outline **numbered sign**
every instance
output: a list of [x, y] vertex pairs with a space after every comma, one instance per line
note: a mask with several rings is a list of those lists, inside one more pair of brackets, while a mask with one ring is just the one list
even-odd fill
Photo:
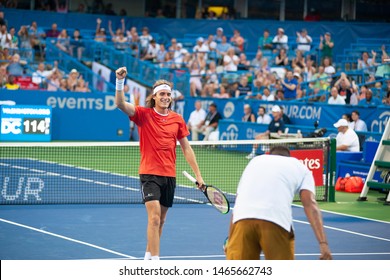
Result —
[[51, 141], [51, 107], [47, 106], [35, 106], [24, 105], [22, 106], [0, 106], [0, 120], [1, 124], [0, 137], [1, 141]]

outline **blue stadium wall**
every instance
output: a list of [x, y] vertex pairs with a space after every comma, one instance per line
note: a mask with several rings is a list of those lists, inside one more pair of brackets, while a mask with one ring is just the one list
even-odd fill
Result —
[[[306, 28], [312, 37], [318, 37], [326, 32], [330, 32], [335, 43], [334, 54], [342, 54], [343, 49], [347, 48], [359, 38], [380, 38], [387, 37], [390, 33], [390, 23], [384, 23], [342, 22], [330, 22], [322, 21], [318, 22], [288, 21], [283, 22], [271, 20], [206, 20], [184, 19], [172, 19], [138, 18], [126, 17], [126, 30], [135, 25], [140, 32], [143, 26], [149, 27], [150, 32], [160, 34], [167, 44], [171, 37], [183, 38], [185, 33], [215, 34], [217, 28], [222, 27], [227, 36], [232, 35], [234, 29], [240, 30], [242, 36], [246, 38], [248, 42], [247, 51], [253, 52], [257, 50], [257, 43], [258, 39], [262, 34], [265, 28], [270, 30], [271, 35], [276, 34], [277, 28], [283, 27], [290, 40], [296, 41], [296, 31]], [[26, 10], [5, 9], [5, 16], [10, 26], [30, 25], [32, 21], [37, 21], [39, 27], [50, 27], [53, 22], [57, 23], [60, 28], [69, 28], [90, 29], [94, 30], [96, 27], [96, 19], [100, 17], [103, 21], [102, 26], [108, 30], [108, 20], [113, 21], [113, 29], [119, 26], [121, 17], [90, 14], [79, 14], [75, 13], [63, 14], [51, 12], [32, 11]]]

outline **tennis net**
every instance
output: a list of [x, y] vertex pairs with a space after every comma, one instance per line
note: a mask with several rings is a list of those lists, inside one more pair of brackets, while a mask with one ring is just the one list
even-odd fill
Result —
[[[98, 204], [109, 203], [142, 203], [138, 171], [140, 159], [139, 142], [72, 142], [54, 143], [1, 143], [0, 150], [0, 175], [1, 189], [0, 204], [73, 204], [80, 203], [85, 204], [94, 203]], [[242, 141], [190, 142], [193, 148], [205, 182], [216, 186], [226, 192], [229, 202], [234, 202], [236, 190], [241, 175], [248, 162], [247, 156], [251, 151], [254, 143], [258, 144], [257, 154], [267, 153], [273, 145], [284, 145], [292, 150], [293, 156], [297, 157], [312, 170], [316, 180], [317, 200], [327, 200], [328, 190], [327, 174], [329, 173], [328, 163], [329, 147], [329, 140], [325, 138], [302, 139], [254, 140]], [[183, 170], [193, 173], [178, 146], [177, 151], [177, 184], [174, 203], [207, 203], [204, 195], [181, 174]]]

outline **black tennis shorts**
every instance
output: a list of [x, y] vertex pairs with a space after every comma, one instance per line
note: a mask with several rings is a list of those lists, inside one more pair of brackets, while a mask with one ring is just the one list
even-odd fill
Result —
[[166, 207], [172, 207], [173, 203], [174, 195], [176, 184], [176, 178], [174, 177], [161, 176], [145, 174], [140, 175], [141, 186], [141, 190], [143, 201], [144, 203], [150, 201], [159, 200], [160, 204]]

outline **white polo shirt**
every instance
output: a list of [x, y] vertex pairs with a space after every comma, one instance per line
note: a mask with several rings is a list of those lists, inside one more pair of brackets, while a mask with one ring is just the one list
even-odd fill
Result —
[[188, 122], [191, 126], [192, 127], [198, 126], [197, 125], [201, 122], [205, 120], [207, 114], [205, 110], [201, 108], [198, 112], [198, 110], [193, 110], [195, 111], [191, 112]]
[[296, 158], [273, 155], [263, 155], [255, 157], [251, 160], [245, 169], [240, 180], [237, 191], [237, 196], [234, 208], [233, 217], [233, 223], [243, 219], [260, 219], [269, 221], [279, 225], [290, 232], [292, 225], [292, 212], [291, 205], [295, 194], [305, 189], [315, 193], [314, 179], [311, 171]]
[[349, 128], [348, 129], [345, 133], [339, 132], [336, 137], [336, 142], [337, 146], [346, 145], [348, 146], [348, 151], [353, 152], [359, 152], [360, 150], [359, 139], [356, 133], [353, 129]]

